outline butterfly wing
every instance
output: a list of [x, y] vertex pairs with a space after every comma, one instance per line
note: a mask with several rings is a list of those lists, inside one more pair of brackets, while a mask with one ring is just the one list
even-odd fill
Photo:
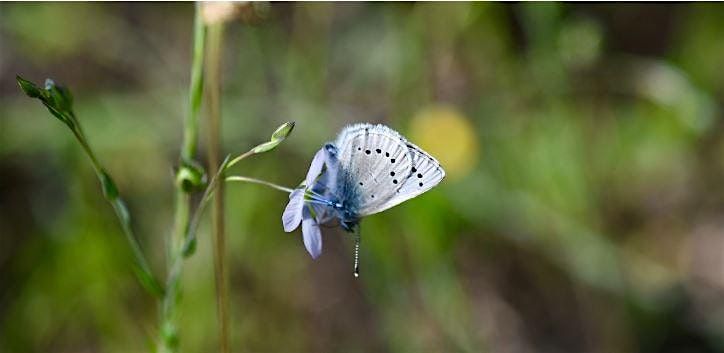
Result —
[[444, 170], [436, 159], [417, 146], [408, 142], [407, 145], [412, 163], [409, 174], [394, 195], [383, 204], [378, 206], [379, 209], [375, 209], [373, 213], [380, 212], [417, 196], [429, 190], [440, 183], [446, 175]]
[[340, 198], [346, 201], [358, 216], [363, 216], [378, 212], [379, 207], [393, 198], [405, 179], [409, 175], [412, 165], [412, 157], [406, 144], [406, 140], [395, 131], [383, 125], [357, 124], [344, 129], [335, 142], [338, 152], [340, 175], [341, 179], [339, 183]]
[[339, 151], [340, 169], [345, 180], [341, 187], [343, 199], [352, 201], [358, 216], [364, 216], [380, 212], [425, 192], [439, 183], [445, 177], [445, 172], [435, 159], [418, 147], [410, 143], [397, 132], [383, 125], [359, 124], [344, 129], [335, 143]]

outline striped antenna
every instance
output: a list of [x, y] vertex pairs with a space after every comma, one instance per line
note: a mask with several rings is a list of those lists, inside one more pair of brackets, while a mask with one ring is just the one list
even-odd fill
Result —
[[359, 277], [359, 252], [361, 236], [360, 233], [360, 227], [361, 226], [357, 225], [355, 231], [355, 238], [354, 259], [354, 275], [356, 278]]

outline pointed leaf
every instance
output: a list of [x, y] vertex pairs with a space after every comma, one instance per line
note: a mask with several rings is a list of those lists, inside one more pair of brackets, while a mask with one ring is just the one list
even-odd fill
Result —
[[115, 200], [118, 196], [118, 190], [116, 185], [109, 175], [103, 170], [100, 174], [100, 182], [101, 180], [103, 194], [105, 198], [111, 201]]
[[32, 98], [39, 98], [43, 96], [42, 91], [34, 84], [18, 75], [16, 79], [20, 87], [26, 95]]

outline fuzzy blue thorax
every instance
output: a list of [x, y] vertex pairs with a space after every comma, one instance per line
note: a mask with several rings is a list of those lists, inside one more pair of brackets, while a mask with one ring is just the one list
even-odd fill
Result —
[[325, 164], [326, 168], [322, 173], [317, 183], [317, 187], [327, 191], [324, 195], [331, 198], [335, 205], [335, 214], [344, 229], [351, 232], [358, 223], [359, 219], [358, 209], [361, 200], [357, 182], [346, 170], [340, 167], [337, 157], [338, 149], [334, 144], [328, 143], [323, 148], [325, 152], [326, 161]]

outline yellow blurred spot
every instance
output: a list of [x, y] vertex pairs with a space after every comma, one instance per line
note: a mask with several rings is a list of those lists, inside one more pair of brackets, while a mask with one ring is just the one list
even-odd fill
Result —
[[476, 166], [478, 159], [478, 142], [475, 130], [469, 120], [454, 108], [449, 106], [438, 105], [429, 107], [417, 113], [413, 119], [410, 137], [412, 142], [418, 145], [438, 160], [445, 170], [449, 178], [454, 179], [466, 176]]

